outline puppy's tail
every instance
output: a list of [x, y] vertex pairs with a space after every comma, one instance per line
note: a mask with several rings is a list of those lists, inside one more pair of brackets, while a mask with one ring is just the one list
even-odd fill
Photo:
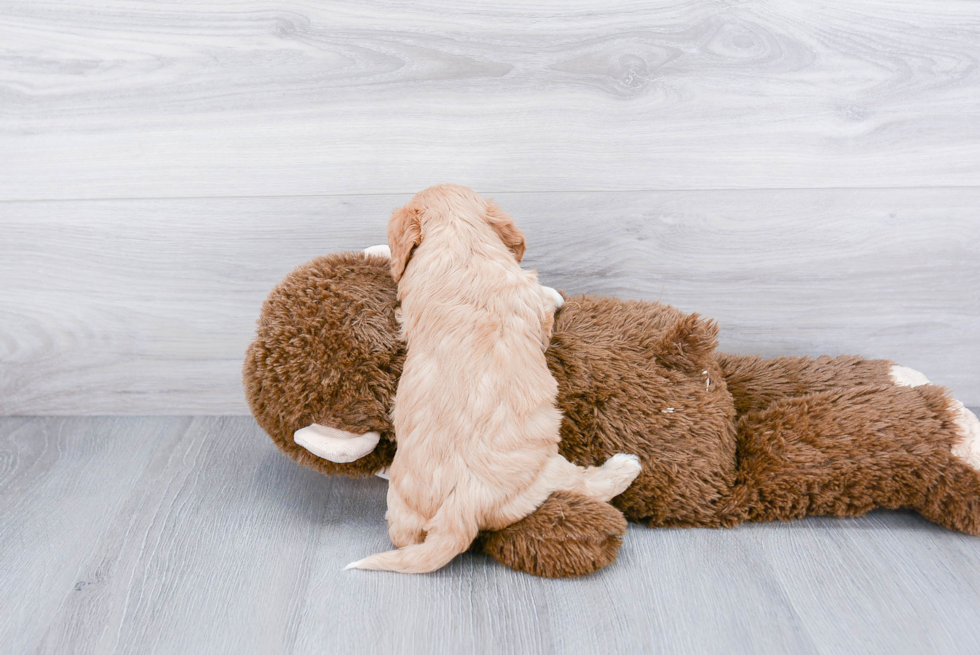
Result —
[[424, 542], [399, 549], [373, 555], [347, 565], [344, 570], [355, 568], [359, 569], [389, 571], [404, 573], [426, 573], [434, 571], [449, 563], [454, 557], [467, 549], [478, 534], [478, 527], [476, 522], [460, 515], [451, 496], [439, 510], [430, 522]]

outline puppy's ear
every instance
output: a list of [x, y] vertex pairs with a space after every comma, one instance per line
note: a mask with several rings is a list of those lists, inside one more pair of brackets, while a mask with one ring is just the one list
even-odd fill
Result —
[[402, 276], [413, 251], [421, 242], [421, 213], [419, 209], [406, 206], [394, 211], [388, 227], [388, 242], [391, 252], [390, 270], [394, 281], [398, 282]]
[[500, 237], [505, 245], [510, 249], [515, 256], [518, 262], [522, 261], [525, 251], [525, 238], [522, 232], [514, 223], [509, 216], [505, 213], [492, 201], [488, 201], [486, 215], [489, 224], [493, 227]]

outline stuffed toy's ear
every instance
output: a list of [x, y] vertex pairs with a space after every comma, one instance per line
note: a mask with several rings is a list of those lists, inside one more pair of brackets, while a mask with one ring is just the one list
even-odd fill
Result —
[[500, 237], [505, 245], [513, 252], [518, 262], [522, 261], [525, 251], [525, 237], [519, 228], [517, 228], [512, 219], [495, 204], [491, 201], [487, 202], [486, 217], [489, 224], [493, 227]]
[[388, 242], [391, 252], [391, 261], [390, 266], [393, 279], [398, 282], [402, 276], [413, 251], [421, 242], [421, 210], [416, 207], [405, 206], [394, 211], [388, 227]]

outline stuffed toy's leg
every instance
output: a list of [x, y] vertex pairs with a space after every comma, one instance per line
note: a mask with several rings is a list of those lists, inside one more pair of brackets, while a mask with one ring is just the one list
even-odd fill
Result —
[[501, 530], [481, 533], [474, 545], [501, 563], [513, 569], [544, 577], [573, 577], [591, 573], [612, 563], [616, 558], [628, 525], [622, 513], [611, 505], [581, 494], [565, 491], [553, 493], [534, 513]]
[[737, 409], [737, 481], [722, 508], [724, 522], [788, 520], [811, 514], [854, 517], [877, 507], [910, 507], [943, 527], [980, 535], [980, 422], [962, 404], [950, 397], [947, 390], [930, 384], [921, 374], [887, 361], [847, 357], [814, 359], [790, 357], [767, 360], [724, 355], [719, 358]]

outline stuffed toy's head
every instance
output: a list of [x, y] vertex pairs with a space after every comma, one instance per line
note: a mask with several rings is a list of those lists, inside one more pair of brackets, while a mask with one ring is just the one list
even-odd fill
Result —
[[[389, 415], [405, 356], [395, 315], [396, 286], [390, 274], [386, 255], [343, 252], [315, 259], [295, 269], [273, 289], [263, 306], [255, 340], [247, 351], [243, 374], [246, 397], [258, 423], [287, 456], [322, 473], [369, 477], [391, 465], [395, 450], [393, 430]], [[303, 442], [304, 430], [320, 430], [309, 436], [319, 444], [327, 443], [333, 446], [332, 460], [317, 456], [296, 442]]]

